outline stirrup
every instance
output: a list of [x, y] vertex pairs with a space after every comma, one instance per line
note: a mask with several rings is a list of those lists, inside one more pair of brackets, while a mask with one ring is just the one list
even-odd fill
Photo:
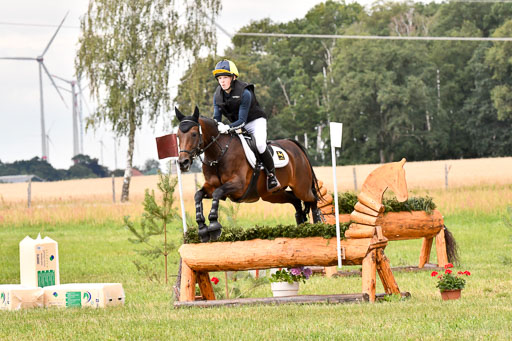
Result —
[[[277, 190], [281, 189], [281, 186], [279, 181], [275, 175], [271, 173], [267, 178], [267, 191], [272, 192], [279, 191]], [[273, 187], [272, 185], [273, 183]]]

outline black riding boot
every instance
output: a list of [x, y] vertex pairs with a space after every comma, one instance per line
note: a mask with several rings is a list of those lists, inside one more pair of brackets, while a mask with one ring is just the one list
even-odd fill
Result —
[[268, 191], [273, 192], [278, 190], [282, 187], [281, 186], [276, 176], [275, 175], [275, 169], [273, 159], [269, 149], [268, 150], [268, 146], [264, 153], [260, 154], [260, 157], [263, 163], [266, 170], [267, 176], [267, 187]]

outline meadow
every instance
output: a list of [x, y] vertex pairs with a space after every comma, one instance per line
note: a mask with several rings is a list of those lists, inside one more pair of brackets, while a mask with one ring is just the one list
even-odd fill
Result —
[[[155, 189], [156, 177], [133, 178], [129, 203], [112, 203], [111, 179], [100, 179], [32, 184], [33, 201], [31, 209], [26, 207], [27, 184], [0, 184], [0, 284], [19, 283], [19, 257], [18, 244], [25, 236], [48, 235], [59, 243], [61, 283], [82, 282], [122, 282], [126, 293], [125, 306], [102, 309], [39, 309], [0, 313], [0, 339], [16, 340], [37, 339], [57, 340], [136, 339], [216, 339], [227, 340], [250, 339], [341, 339], [354, 340], [367, 339], [392, 340], [397, 339], [446, 340], [473, 339], [508, 340], [512, 338], [512, 273], [510, 269], [512, 262], [512, 158], [490, 159], [406, 163], [406, 176], [411, 196], [430, 195], [444, 216], [446, 224], [459, 243], [460, 264], [455, 269], [472, 272], [460, 301], [442, 301], [429, 272], [396, 272], [395, 276], [400, 289], [411, 293], [411, 298], [403, 301], [395, 299], [373, 304], [263, 306], [203, 309], [174, 309], [172, 291], [178, 264], [177, 252], [171, 255], [169, 284], [164, 284], [162, 260], [154, 262], [160, 277], [156, 280], [137, 270], [133, 261], [145, 261], [135, 250], [142, 248], [129, 242], [132, 236], [123, 226], [122, 216], [129, 215], [137, 222], [143, 210], [142, 203], [144, 189]], [[253, 204], [221, 203], [235, 213], [235, 223], [243, 226], [283, 224], [294, 223], [293, 208], [260, 202]], [[314, 277], [301, 285], [300, 294], [356, 293], [361, 291], [361, 279], [357, 277], [334, 278]], [[393, 266], [414, 265], [418, 262], [421, 240], [390, 242], [385, 251]], [[270, 285], [263, 280], [255, 281], [244, 273], [238, 273], [236, 282], [231, 278], [228, 282], [232, 295], [239, 293], [246, 297], [271, 297]], [[359, 187], [367, 174], [378, 165], [338, 167], [339, 191], [354, 190], [353, 171], [355, 167]], [[184, 175], [184, 194], [187, 213], [193, 216], [194, 174]], [[315, 173], [332, 189], [331, 168], [317, 168]], [[177, 221], [171, 225], [172, 238], [176, 245], [180, 244], [181, 223]], [[449, 188], [445, 189], [444, 164], [450, 165]], [[224, 273], [215, 273], [220, 280], [217, 290], [222, 294], [225, 284]], [[116, 193], [120, 193], [121, 179], [116, 179]], [[226, 223], [233, 222], [223, 212], [221, 218]], [[384, 292], [378, 282], [377, 292]], [[202, 177], [198, 174], [196, 182], [201, 183]], [[358, 267], [345, 267], [352, 271]]]

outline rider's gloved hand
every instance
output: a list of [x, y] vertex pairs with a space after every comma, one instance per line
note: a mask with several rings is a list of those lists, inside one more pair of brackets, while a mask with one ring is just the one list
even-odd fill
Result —
[[219, 122], [218, 125], [218, 129], [219, 133], [224, 134], [228, 133], [230, 129], [229, 125], [227, 125], [221, 122]]

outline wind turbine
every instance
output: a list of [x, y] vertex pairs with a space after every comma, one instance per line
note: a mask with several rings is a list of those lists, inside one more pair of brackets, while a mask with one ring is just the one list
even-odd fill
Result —
[[44, 50], [39, 56], [35, 57], [0, 57], [0, 59], [7, 60], [34, 60], [38, 62], [39, 66], [39, 77], [40, 99], [41, 128], [42, 148], [42, 159], [47, 161], [48, 155], [48, 148], [46, 139], [44, 107], [42, 77], [43, 79], [42, 72], [44, 70], [47, 75], [67, 108], [67, 105], [63, 97], [44, 63], [44, 56], [48, 50], [64, 22], [69, 12], [67, 12], [63, 19]]
[[[82, 126], [82, 122], [81, 105], [82, 101], [80, 98], [80, 104], [79, 106], [78, 95], [83, 96], [78, 80], [70, 80], [54, 75], [51, 76], [54, 77], [62, 81], [67, 83], [71, 86], [71, 90], [58, 87], [63, 90], [71, 93], [72, 97], [72, 119], [73, 141], [73, 157], [79, 154], [83, 154], [83, 145]], [[78, 122], [80, 122], [80, 129], [78, 123]], [[80, 137], [79, 134], [79, 128], [80, 130]], [[78, 93], [77, 90], [77, 85], [78, 87]]]

